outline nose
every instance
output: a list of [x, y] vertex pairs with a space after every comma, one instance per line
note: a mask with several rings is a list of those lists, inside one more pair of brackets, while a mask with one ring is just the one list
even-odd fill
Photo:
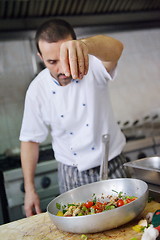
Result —
[[60, 61], [58, 61], [57, 66], [57, 73], [59, 74], [61, 74], [59, 73], [64, 74], [64, 69], [63, 71], [62, 65]]

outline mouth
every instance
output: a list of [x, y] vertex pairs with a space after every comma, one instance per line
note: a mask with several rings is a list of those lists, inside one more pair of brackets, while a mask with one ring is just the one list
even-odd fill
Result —
[[59, 78], [60, 79], [64, 80], [70, 78], [64, 75], [60, 75]]

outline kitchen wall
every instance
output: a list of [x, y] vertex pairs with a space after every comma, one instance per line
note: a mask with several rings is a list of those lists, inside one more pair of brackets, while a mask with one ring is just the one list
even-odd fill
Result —
[[[120, 126], [123, 127], [124, 122], [129, 121], [131, 123], [137, 119], [142, 119], [147, 114], [153, 114], [158, 111], [160, 113], [160, 44], [160, 29], [151, 29], [147, 30], [125, 31], [121, 32], [109, 33], [108, 35], [115, 37], [123, 42], [124, 46], [124, 51], [118, 66], [118, 72], [115, 81], [110, 83], [111, 97], [115, 114], [117, 121], [120, 121]], [[0, 123], [0, 154], [4, 152], [7, 149], [19, 147], [19, 134], [23, 112], [24, 100], [26, 90], [28, 86], [35, 74], [34, 58], [31, 51], [31, 42], [28, 40], [9, 40], [7, 41], [0, 41]], [[46, 142], [46, 143], [50, 141], [49, 137]]]
[[7, 41], [0, 41], [0, 47], [1, 51], [0, 52], [0, 153], [3, 153], [6, 149], [18, 147], [19, 143], [18, 137], [21, 123], [24, 99], [25, 92], [33, 76], [33, 69], [31, 59], [31, 51], [30, 44], [28, 40], [11, 40]]
[[145, 117], [149, 115], [151, 120], [155, 115], [155, 114], [159, 114], [157, 121], [160, 121], [160, 39], [160, 29], [152, 29], [148, 30], [143, 30], [127, 32], [117, 33], [112, 34], [113, 37], [117, 38], [123, 42], [124, 46], [124, 50], [121, 58], [119, 62], [118, 71], [116, 81], [110, 84], [111, 92], [111, 96], [115, 113], [117, 120], [121, 122], [121, 126], [122, 128], [125, 121], [129, 121], [130, 125], [138, 119], [141, 124]]

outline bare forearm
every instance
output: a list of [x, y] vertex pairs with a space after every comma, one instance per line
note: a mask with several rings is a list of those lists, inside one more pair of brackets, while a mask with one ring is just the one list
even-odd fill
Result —
[[30, 142], [21, 142], [21, 160], [23, 173], [24, 177], [25, 191], [34, 191], [35, 189], [34, 181], [34, 177], [36, 166], [38, 160], [39, 152], [39, 145], [38, 143]]
[[110, 72], [116, 65], [121, 55], [123, 48], [123, 44], [119, 41], [111, 37], [110, 37], [103, 35], [99, 35], [95, 36], [79, 40], [73, 40], [65, 41], [61, 44], [60, 53], [60, 59], [62, 66], [65, 75], [69, 77], [71, 75], [74, 79], [78, 78], [81, 79], [87, 74], [88, 70], [89, 63], [88, 54], [93, 55], [102, 61], [104, 65], [108, 72]]
[[83, 39], [80, 41], [83, 41], [88, 48], [88, 53], [95, 56], [104, 62], [117, 62], [121, 55], [123, 49], [123, 45], [120, 41], [108, 36], [102, 35], [99, 35], [95, 36]]

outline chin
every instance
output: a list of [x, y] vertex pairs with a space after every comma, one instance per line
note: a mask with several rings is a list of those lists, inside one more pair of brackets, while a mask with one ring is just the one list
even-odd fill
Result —
[[71, 82], [71, 78], [66, 78], [68, 79], [59, 80], [60, 85], [64, 86], [69, 84]]
[[65, 86], [71, 83], [71, 80], [67, 81], [62, 81], [60, 84], [63, 86]]

